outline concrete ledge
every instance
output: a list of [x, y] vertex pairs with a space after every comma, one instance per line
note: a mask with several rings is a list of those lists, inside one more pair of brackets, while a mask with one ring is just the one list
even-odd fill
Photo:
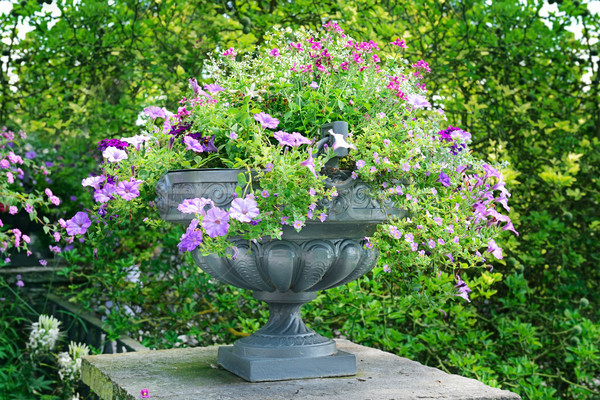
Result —
[[356, 355], [358, 372], [355, 377], [323, 378], [254, 383], [249, 383], [216, 365], [218, 347], [192, 348], [90, 356], [84, 358], [82, 366], [82, 381], [104, 400], [138, 400], [142, 389], [148, 389], [152, 400], [186, 400], [209, 399], [230, 400], [234, 399], [265, 400], [304, 399], [348, 400], [387, 399], [401, 400], [424, 399], [513, 400], [521, 398], [516, 394], [487, 386], [475, 380], [453, 375], [389, 353], [355, 344], [346, 340], [336, 340], [338, 349]]

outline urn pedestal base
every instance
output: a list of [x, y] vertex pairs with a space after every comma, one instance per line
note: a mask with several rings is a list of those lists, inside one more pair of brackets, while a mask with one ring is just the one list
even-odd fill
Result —
[[335, 341], [319, 334], [305, 325], [300, 314], [301, 306], [317, 297], [315, 292], [275, 292], [271, 293], [257, 291], [253, 295], [256, 299], [264, 301], [269, 305], [269, 319], [266, 325], [251, 335], [235, 342], [233, 346], [219, 347], [217, 362], [226, 369], [250, 382], [273, 381], [295, 379], [356, 375], [356, 357], [352, 354], [338, 351]]
[[218, 348], [218, 363], [226, 369], [248, 381], [253, 382], [274, 381], [309, 378], [319, 378], [355, 375], [357, 371], [355, 355], [340, 350], [335, 354], [327, 356], [298, 358], [276, 358], [243, 356], [235, 354], [233, 346], [223, 346]]

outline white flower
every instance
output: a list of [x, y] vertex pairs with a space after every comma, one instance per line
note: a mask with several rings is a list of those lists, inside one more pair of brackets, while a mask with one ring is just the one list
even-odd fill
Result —
[[149, 141], [153, 138], [147, 135], [136, 135], [134, 136], [125, 138], [121, 138], [121, 141], [123, 141], [131, 144], [137, 150], [139, 150], [141, 144]]
[[82, 359], [80, 358], [89, 354], [89, 348], [87, 345], [79, 343], [71, 342], [69, 345], [69, 352], [62, 352], [57, 355], [57, 362], [59, 369], [58, 373], [62, 381], [74, 381], [78, 379], [80, 374]]
[[56, 344], [60, 334], [59, 328], [60, 322], [55, 317], [44, 315], [40, 315], [38, 321], [38, 322], [32, 324], [32, 328], [27, 345], [27, 347], [32, 353], [34, 355], [52, 350]]
[[127, 159], [128, 157], [126, 152], [113, 146], [110, 146], [103, 151], [103, 157], [107, 159], [108, 161], [113, 163], [116, 162]]

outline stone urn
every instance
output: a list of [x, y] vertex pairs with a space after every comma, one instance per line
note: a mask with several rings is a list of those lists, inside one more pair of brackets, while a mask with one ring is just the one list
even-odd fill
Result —
[[[378, 252], [365, 247], [364, 238], [373, 234], [378, 224], [392, 216], [401, 217], [404, 212], [373, 200], [365, 183], [351, 178], [350, 173], [341, 172], [326, 184], [337, 187], [338, 195], [333, 201], [321, 200], [329, 212], [325, 222], [307, 221], [305, 227], [299, 232], [289, 226], [284, 226], [282, 240], [266, 239], [255, 241], [232, 239], [231, 243], [239, 252], [235, 259], [210, 255], [203, 256], [196, 249], [192, 254], [195, 261], [202, 270], [221, 282], [252, 291], [254, 298], [268, 303], [270, 314], [267, 324], [251, 335], [236, 341], [232, 346], [219, 347], [218, 363], [231, 372], [251, 382], [352, 375], [356, 374], [356, 360], [354, 355], [338, 350], [334, 341], [317, 333], [305, 325], [300, 314], [301, 306], [315, 298], [318, 291], [340, 286], [360, 277], [372, 269], [377, 262]], [[164, 220], [188, 225], [193, 217], [182, 213], [176, 208], [186, 199], [201, 197], [212, 199], [219, 208], [228, 209], [237, 185], [237, 176], [244, 170], [222, 169], [200, 169], [170, 171], [156, 184], [157, 204], [161, 216]]]

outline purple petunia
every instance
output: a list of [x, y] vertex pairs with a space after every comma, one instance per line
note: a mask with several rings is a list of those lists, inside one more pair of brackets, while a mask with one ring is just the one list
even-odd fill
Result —
[[502, 248], [498, 247], [493, 238], [488, 243], [488, 247], [487, 252], [489, 252], [493, 254], [496, 259], [501, 259], [503, 258], [502, 253]]
[[210, 93], [217, 93], [221, 91], [224, 91], [225, 89], [219, 85], [215, 83], [211, 84], [208, 84], [204, 86], [204, 89]]
[[190, 214], [198, 214], [205, 215], [206, 213], [205, 208], [208, 204], [214, 207], [214, 204], [212, 200], [203, 198], [194, 198], [192, 199], [186, 199], [178, 206], [178, 210], [183, 213]]
[[201, 145], [199, 141], [190, 136], [186, 136], [183, 138], [183, 142], [186, 146], [186, 150], [191, 150], [195, 152], [204, 152], [204, 146]]
[[249, 223], [251, 220], [259, 215], [260, 211], [255, 200], [247, 197], [246, 199], [237, 198], [232, 201], [230, 211], [229, 209], [230, 218], [243, 222]]
[[192, 220], [185, 233], [181, 236], [180, 241], [178, 244], [178, 248], [180, 252], [189, 251], [193, 251], [197, 246], [201, 244], [202, 240], [202, 230], [196, 229], [199, 223], [197, 219]]
[[106, 176], [102, 175], [98, 176], [85, 178], [82, 181], [82, 186], [85, 187], [90, 186], [97, 190], [100, 188], [100, 184], [104, 181], [106, 180]]
[[79, 234], [85, 234], [87, 230], [91, 225], [91, 222], [87, 213], [85, 212], [77, 212], [74, 217], [66, 221], [66, 229], [68, 234], [72, 236]]
[[274, 137], [279, 141], [279, 146], [285, 146], [285, 145], [293, 147], [298, 147], [303, 144], [310, 144], [311, 140], [303, 136], [299, 132], [288, 133], [283, 131], [279, 131], [274, 133]]
[[151, 106], [144, 109], [144, 114], [154, 120], [158, 118], [165, 118], [167, 117], [166, 110], [163, 108], [156, 106]]
[[202, 222], [202, 226], [206, 231], [207, 234], [211, 237], [223, 236], [226, 235], [229, 229], [229, 213], [217, 207], [212, 207], [206, 214]]
[[451, 186], [451, 181], [448, 175], [447, 175], [442, 171], [440, 171], [439, 175], [439, 179], [436, 181], [439, 182], [444, 186], [447, 187]]
[[318, 178], [315, 170], [315, 166], [314, 161], [312, 155], [312, 148], [311, 148], [307, 151], [309, 151], [309, 158], [306, 160], [300, 163], [301, 166], [305, 166], [306, 167], [312, 172], [316, 179], [317, 178]]
[[430, 103], [424, 96], [420, 95], [413, 94], [409, 94], [408, 96], [407, 94], [407, 102], [415, 108], [418, 109], [426, 107], [431, 107]]
[[458, 274], [457, 277], [458, 281], [455, 286], [458, 290], [458, 294], [455, 295], [463, 298], [469, 302], [471, 301], [468, 294], [471, 290], [467, 285], [461, 278]]
[[139, 196], [140, 194], [139, 189], [139, 185], [144, 181], [139, 181], [132, 178], [128, 181], [123, 181], [119, 182], [116, 188], [116, 193], [124, 199], [124, 200], [129, 201]]
[[267, 128], [274, 129], [278, 126], [279, 122], [279, 120], [263, 112], [257, 114], [255, 114], [254, 117], [255, 120], [260, 123], [263, 128]]
[[101, 203], [105, 203], [112, 199], [113, 197], [112, 195], [115, 191], [115, 185], [110, 183], [106, 183], [103, 188], [95, 191], [93, 196], [95, 201]]

